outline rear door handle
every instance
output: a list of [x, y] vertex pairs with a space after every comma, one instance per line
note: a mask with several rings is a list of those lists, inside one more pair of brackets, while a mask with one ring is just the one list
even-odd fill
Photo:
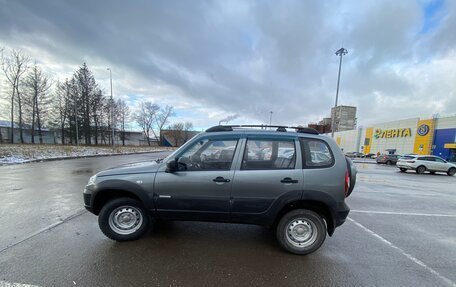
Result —
[[288, 177], [285, 178], [280, 181], [282, 183], [298, 183], [298, 180], [293, 180], [292, 178]]
[[218, 183], [230, 182], [230, 179], [226, 179], [222, 177], [218, 177], [212, 180], [215, 182]]

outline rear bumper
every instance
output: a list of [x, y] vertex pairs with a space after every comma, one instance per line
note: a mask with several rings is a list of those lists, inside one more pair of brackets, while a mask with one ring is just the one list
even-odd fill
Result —
[[346, 220], [350, 211], [350, 209], [346, 203], [344, 202], [340, 203], [339, 202], [338, 207], [335, 215], [334, 224], [335, 222], [335, 227], [337, 227], [343, 224]]

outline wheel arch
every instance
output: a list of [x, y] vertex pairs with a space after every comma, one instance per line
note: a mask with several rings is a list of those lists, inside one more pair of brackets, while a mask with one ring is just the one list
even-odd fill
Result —
[[300, 209], [305, 209], [313, 211], [323, 217], [326, 223], [327, 231], [331, 237], [334, 232], [335, 228], [335, 224], [333, 214], [332, 214], [328, 205], [321, 201], [305, 199], [299, 199], [301, 200], [296, 200], [288, 203], [281, 208], [281, 209], [277, 214], [274, 221], [274, 226], [276, 226], [282, 217], [287, 213], [293, 210]]
[[137, 200], [142, 203], [147, 210], [150, 210], [151, 206], [151, 200], [149, 200], [146, 193], [144, 189], [132, 183], [126, 181], [120, 180], [113, 180], [100, 183], [97, 187], [93, 195], [92, 203], [93, 213], [96, 215], [98, 215], [103, 206], [109, 201], [116, 198], [123, 197], [131, 198]]

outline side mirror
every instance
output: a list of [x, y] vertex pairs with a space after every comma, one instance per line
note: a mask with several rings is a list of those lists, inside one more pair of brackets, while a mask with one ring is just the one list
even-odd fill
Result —
[[169, 173], [173, 173], [177, 171], [177, 166], [178, 158], [177, 158], [173, 160], [172, 160], [167, 163], [165, 172]]

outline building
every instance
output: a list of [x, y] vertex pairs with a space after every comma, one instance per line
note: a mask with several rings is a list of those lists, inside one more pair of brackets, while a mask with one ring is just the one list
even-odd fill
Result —
[[426, 119], [414, 118], [399, 120], [376, 124], [366, 128], [360, 128], [346, 131], [336, 132], [334, 136], [335, 140], [344, 152], [361, 152], [365, 154], [374, 153], [382, 153], [407, 154], [411, 153], [418, 154], [431, 154], [439, 156], [447, 160], [456, 161], [456, 115], [451, 117], [431, 118]]
[[344, 131], [348, 130], [352, 130], [356, 128], [356, 112], [357, 108], [353, 106], [348, 106], [340, 105], [342, 106], [333, 107], [331, 110], [331, 119], [334, 123], [334, 127], [333, 128], [334, 132]]
[[316, 130], [320, 133], [322, 134], [331, 132], [331, 128], [330, 124], [325, 124], [327, 125], [321, 124], [320, 125], [321, 121], [320, 120], [320, 123], [312, 123], [308, 124], [308, 127]]

